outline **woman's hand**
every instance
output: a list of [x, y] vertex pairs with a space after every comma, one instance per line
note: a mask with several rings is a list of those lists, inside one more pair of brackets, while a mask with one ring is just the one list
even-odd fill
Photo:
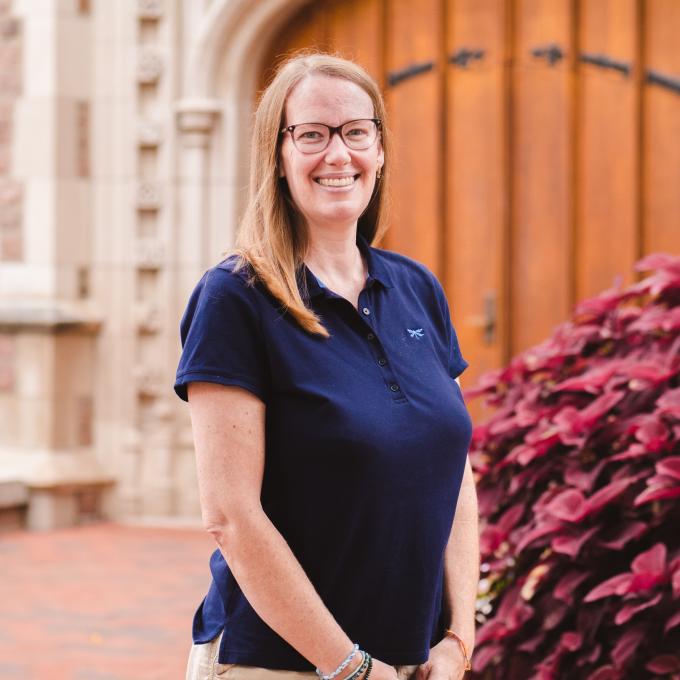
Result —
[[[372, 658], [372, 667], [369, 680], [399, 680], [396, 669], [394, 666], [384, 663], [373, 657]], [[365, 671], [362, 676], [361, 680], [365, 677]]]
[[465, 669], [465, 659], [458, 643], [454, 638], [446, 637], [437, 644], [431, 648], [428, 661], [420, 665], [417, 670], [415, 676], [415, 680], [460, 680], [464, 677]]

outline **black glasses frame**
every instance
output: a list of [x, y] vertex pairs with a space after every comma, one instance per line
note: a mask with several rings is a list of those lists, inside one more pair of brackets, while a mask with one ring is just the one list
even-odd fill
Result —
[[[322, 123], [310, 122], [290, 125], [281, 129], [278, 133], [281, 135], [287, 132], [291, 133], [291, 138], [296, 149], [303, 153], [309, 154], [318, 153], [325, 150], [329, 145], [334, 134], [338, 133], [341, 139], [346, 146], [353, 150], [364, 150], [370, 148], [379, 137], [376, 133], [376, 139], [364, 149], [352, 149], [345, 140], [342, 134], [342, 128], [351, 123], [359, 121], [368, 120], [372, 121], [376, 126], [377, 134], [381, 129], [381, 120], [377, 118], [361, 118], [349, 120], [338, 126], [332, 126]], [[303, 125], [317, 125], [325, 127], [329, 130], [329, 134], [326, 146], [315, 151], [302, 151], [297, 145], [292, 135], [296, 127]]]

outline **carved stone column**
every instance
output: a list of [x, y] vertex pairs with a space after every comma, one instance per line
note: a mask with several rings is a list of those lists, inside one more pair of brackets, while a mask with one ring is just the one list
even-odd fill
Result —
[[[176, 119], [179, 135], [178, 155], [179, 201], [174, 243], [175, 318], [180, 319], [190, 293], [206, 269], [215, 263], [217, 254], [210, 252], [210, 226], [212, 217], [210, 208], [211, 182], [215, 181], [210, 175], [210, 156], [214, 132], [221, 115], [221, 102], [210, 99], [186, 99], [176, 104]], [[184, 481], [182, 492], [178, 497], [178, 514], [194, 514], [199, 506], [196, 485], [187, 485], [186, 480], [195, 477], [195, 465], [192, 434], [189, 419], [180, 402], [176, 400], [175, 471]], [[177, 333], [174, 338], [175, 347], [179, 345]]]
[[178, 228], [176, 233], [175, 254], [179, 303], [178, 314], [182, 311], [187, 296], [203, 272], [214, 261], [214, 254], [209, 252], [210, 198], [210, 143], [215, 124], [220, 114], [220, 102], [208, 99], [187, 99], [177, 103], [177, 122], [180, 135], [179, 164], [179, 195]]

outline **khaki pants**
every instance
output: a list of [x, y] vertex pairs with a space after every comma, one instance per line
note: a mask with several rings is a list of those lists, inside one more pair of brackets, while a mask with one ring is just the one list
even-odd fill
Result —
[[[305, 672], [279, 670], [236, 664], [222, 664], [217, 661], [218, 651], [222, 632], [217, 637], [205, 644], [193, 644], [190, 652], [187, 669], [186, 680], [216, 680], [220, 678], [231, 680], [318, 680], [315, 671]], [[395, 666], [400, 680], [415, 680], [416, 665]]]

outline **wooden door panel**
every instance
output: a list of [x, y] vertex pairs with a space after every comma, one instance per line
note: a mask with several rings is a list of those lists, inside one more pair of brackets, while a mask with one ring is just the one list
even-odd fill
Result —
[[449, 0], [447, 4], [446, 52], [446, 138], [444, 172], [446, 217], [444, 283], [461, 345], [471, 366], [463, 378], [470, 386], [481, 373], [498, 366], [504, 359], [505, 335], [507, 331], [506, 296], [508, 214], [506, 193], [507, 181], [506, 69], [505, 65], [507, 0]]
[[386, 71], [393, 76], [404, 75], [410, 67], [431, 63], [433, 68], [387, 86], [386, 95], [389, 119], [395, 142], [395, 156], [392, 160], [393, 171], [391, 225], [384, 243], [387, 247], [419, 260], [441, 276], [443, 208], [442, 203], [442, 113], [441, 24], [441, 0], [416, 0], [406, 3], [400, 0], [386, 0]]
[[330, 46], [328, 39], [327, 13], [321, 3], [311, 3], [304, 6], [293, 16], [284, 29], [273, 42], [262, 62], [260, 83], [258, 91], [262, 91], [273, 77], [276, 66], [288, 55], [301, 49], [312, 48], [320, 50], [328, 50]]
[[[564, 320], [570, 311], [572, 283], [571, 268], [573, 258], [571, 197], [572, 137], [570, 47], [573, 27], [569, 0], [516, 0], [513, 15], [514, 57], [510, 135], [511, 171], [509, 182], [512, 205], [510, 304], [510, 353], [514, 354], [546, 338], [558, 323]], [[557, 48], [568, 58], [558, 58]]]
[[649, 81], [649, 76], [675, 79], [675, 83], [680, 82], [680, 3], [676, 0], [648, 0], [644, 5], [645, 11], [643, 28], [644, 32], [646, 83], [643, 90], [643, 192], [643, 253], [664, 252], [680, 254], [680, 92]]
[[[576, 177], [575, 298], [580, 300], [611, 287], [617, 275], [621, 275], [624, 283], [633, 281], [633, 265], [640, 251], [638, 223], [639, 184], [638, 179], [638, 103], [639, 81], [634, 67], [638, 50], [638, 32], [636, 24], [636, 0], [591, 0], [582, 4], [578, 29], [579, 58], [578, 65], [577, 108]], [[626, 73], [602, 62], [603, 56], [615, 61], [622, 69], [628, 66], [631, 72]]]
[[329, 47], [328, 34], [328, 13], [324, 3], [312, 2], [305, 6], [297, 13], [289, 27], [283, 34], [279, 46], [279, 52], [283, 54], [306, 48], [313, 48], [326, 51]]
[[[391, 160], [393, 170], [391, 225], [383, 245], [425, 263], [442, 279], [462, 345], [471, 366], [466, 382], [548, 336], [569, 315], [574, 302], [610, 286], [617, 273], [630, 280], [632, 263], [644, 252], [680, 252], [680, 95], [671, 85], [680, 78], [680, 2], [673, 0], [370, 0], [329, 0], [309, 4], [282, 32], [272, 50], [272, 56], [304, 46], [336, 51], [365, 65], [384, 88], [397, 156]], [[632, 67], [627, 75], [601, 64], [603, 56]], [[389, 77], [429, 63], [432, 67], [393, 83]], [[461, 49], [468, 48], [467, 65], [461, 63]], [[458, 64], [446, 62], [458, 53]], [[655, 77], [669, 84], [649, 82]]]
[[382, 0], [341, 0], [334, 3], [327, 11], [328, 21], [328, 39], [333, 51], [340, 53], [344, 57], [355, 61], [367, 69], [380, 86], [384, 86], [383, 47]]

